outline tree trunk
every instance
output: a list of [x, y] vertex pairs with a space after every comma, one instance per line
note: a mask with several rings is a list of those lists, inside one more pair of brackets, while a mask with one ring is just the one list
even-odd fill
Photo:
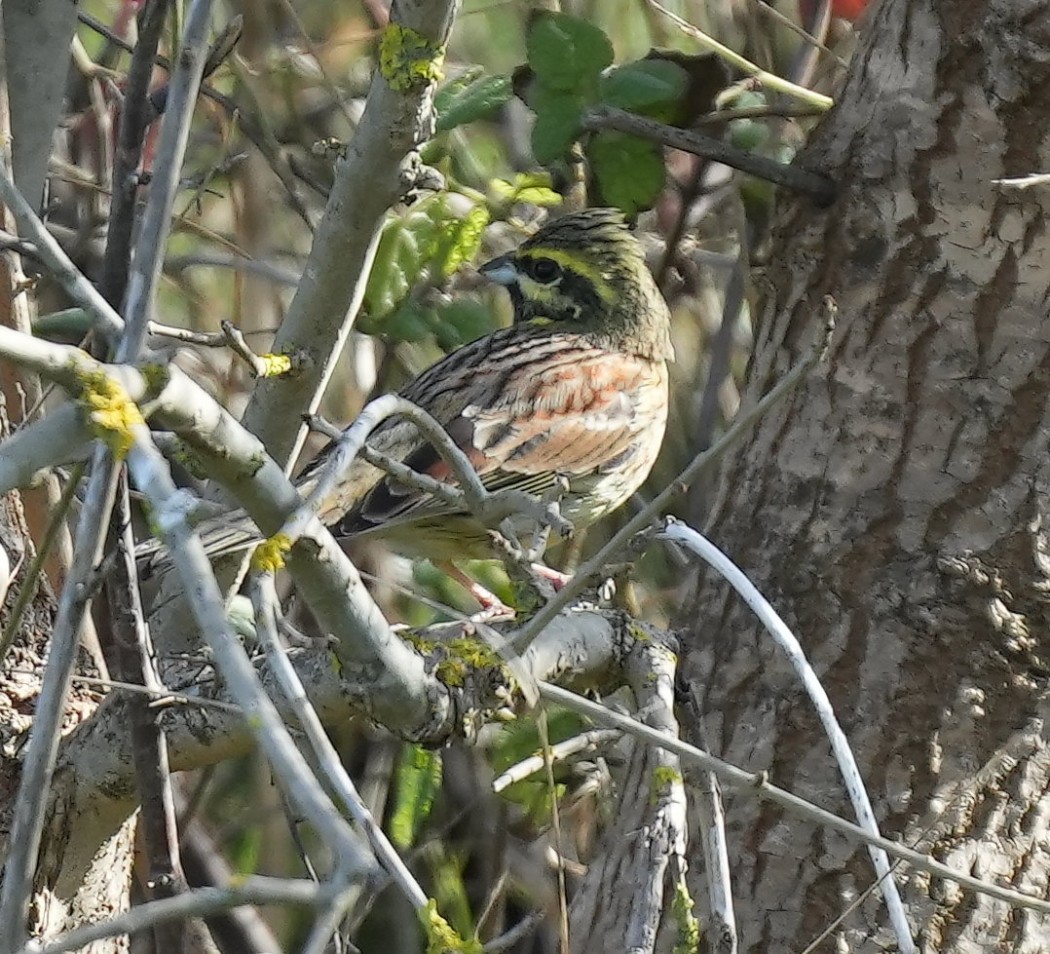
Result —
[[[817, 130], [800, 161], [840, 182], [839, 198], [829, 210], [784, 196], [757, 330], [748, 401], [766, 391], [820, 336], [820, 300], [830, 293], [841, 308], [829, 359], [790, 397], [761, 421], [729, 468], [710, 534], [750, 575], [794, 628], [822, 679], [860, 761], [884, 833], [898, 833], [956, 868], [1045, 897], [1048, 892], [1046, 703], [1050, 568], [1047, 549], [1050, 413], [1050, 251], [1048, 186], [1014, 189], [993, 180], [1050, 171], [1050, 2], [885, 0], [870, 18], [838, 105]], [[746, 610], [710, 572], [702, 575], [689, 608], [692, 632], [684, 672], [697, 709], [686, 717], [686, 736], [823, 806], [851, 816], [827, 741], [787, 662]], [[729, 795], [729, 833], [742, 951], [802, 951], [873, 882], [871, 863], [859, 845], [759, 803]], [[901, 869], [902, 891], [917, 936], [926, 951], [1048, 950], [1047, 919]], [[885, 937], [885, 916], [876, 892], [818, 949], [876, 950], [872, 937]]]

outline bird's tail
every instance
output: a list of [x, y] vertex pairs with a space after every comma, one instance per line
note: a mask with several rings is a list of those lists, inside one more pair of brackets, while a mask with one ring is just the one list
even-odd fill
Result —
[[[248, 549], [265, 539], [250, 517], [241, 510], [217, 515], [202, 522], [196, 528], [204, 544], [206, 553], [211, 558]], [[166, 545], [154, 538], [136, 546], [136, 558], [140, 566], [140, 571], [144, 577], [156, 576], [165, 572], [171, 568], [171, 557]]]

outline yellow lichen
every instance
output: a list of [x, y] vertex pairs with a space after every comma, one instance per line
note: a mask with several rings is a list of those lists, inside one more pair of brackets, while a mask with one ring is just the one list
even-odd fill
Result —
[[143, 377], [150, 395], [158, 395], [170, 381], [171, 372], [169, 367], [155, 362], [149, 362], [140, 366], [139, 370]]
[[380, 45], [379, 68], [381, 74], [393, 90], [406, 92], [428, 83], [434, 83], [442, 78], [441, 68], [445, 53], [444, 46], [433, 42], [419, 32], [392, 21], [383, 31]]
[[292, 369], [292, 363], [291, 359], [288, 355], [276, 353], [267, 353], [259, 356], [262, 367], [260, 374], [261, 377], [274, 377], [286, 374]]
[[652, 778], [654, 797], [660, 797], [666, 794], [673, 785], [681, 783], [682, 779], [680, 772], [669, 766], [658, 766], [653, 769]]
[[124, 459], [134, 442], [133, 427], [146, 423], [139, 408], [120, 384], [101, 371], [80, 373], [79, 377], [82, 388], [80, 400], [87, 411], [88, 419], [96, 435], [108, 445], [118, 459]]
[[476, 937], [465, 941], [440, 914], [435, 899], [429, 899], [426, 907], [419, 912], [427, 938], [427, 954], [481, 954], [483, 947]]
[[699, 950], [700, 942], [700, 923], [693, 912], [694, 905], [683, 877], [676, 883], [672, 904], [672, 914], [676, 928], [676, 933], [673, 954], [694, 954]]
[[283, 568], [285, 564], [285, 556], [291, 547], [291, 540], [285, 535], [279, 533], [261, 543], [256, 547], [251, 560], [251, 566], [255, 571], [274, 572]]

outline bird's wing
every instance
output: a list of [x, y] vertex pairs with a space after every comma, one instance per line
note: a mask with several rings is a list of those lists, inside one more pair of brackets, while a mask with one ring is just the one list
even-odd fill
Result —
[[[452, 439], [466, 455], [489, 490], [512, 488], [540, 495], [560, 476], [575, 478], [597, 475], [623, 464], [636, 452], [653, 417], [647, 410], [665, 400], [666, 380], [663, 363], [606, 351], [577, 336], [533, 338], [526, 347], [507, 347], [470, 368], [446, 369], [447, 373], [420, 382], [404, 394], [440, 419]], [[384, 477], [334, 529], [339, 536], [452, 512], [450, 506], [423, 492]], [[398, 457], [415, 471], [448, 483], [455, 483], [450, 468], [433, 446], [416, 438], [416, 445]], [[441, 397], [456, 394], [457, 413], [450, 419]], [[382, 434], [376, 443], [382, 449]]]

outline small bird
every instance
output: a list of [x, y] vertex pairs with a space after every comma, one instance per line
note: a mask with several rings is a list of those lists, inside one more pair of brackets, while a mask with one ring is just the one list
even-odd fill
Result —
[[[648, 476], [662, 442], [668, 409], [667, 360], [673, 358], [669, 310], [646, 265], [640, 245], [615, 209], [593, 209], [561, 216], [543, 227], [514, 251], [482, 265], [480, 273], [508, 289], [513, 305], [513, 323], [448, 354], [404, 387], [400, 395], [431, 413], [468, 457], [488, 490], [512, 488], [541, 496], [561, 482], [560, 512], [578, 531], [624, 503]], [[319, 509], [319, 516], [337, 538], [380, 537], [396, 552], [446, 565], [495, 557], [490, 532], [468, 514], [418, 489], [410, 488], [359, 458]], [[372, 433], [368, 445], [434, 479], [454, 483], [447, 464], [409, 421], [391, 418]], [[237, 549], [260, 537], [244, 514], [214, 518], [199, 528], [212, 554]], [[305, 497], [328, 461], [329, 447], [309, 464], [295, 481]], [[484, 603], [484, 590], [471, 588]]]

